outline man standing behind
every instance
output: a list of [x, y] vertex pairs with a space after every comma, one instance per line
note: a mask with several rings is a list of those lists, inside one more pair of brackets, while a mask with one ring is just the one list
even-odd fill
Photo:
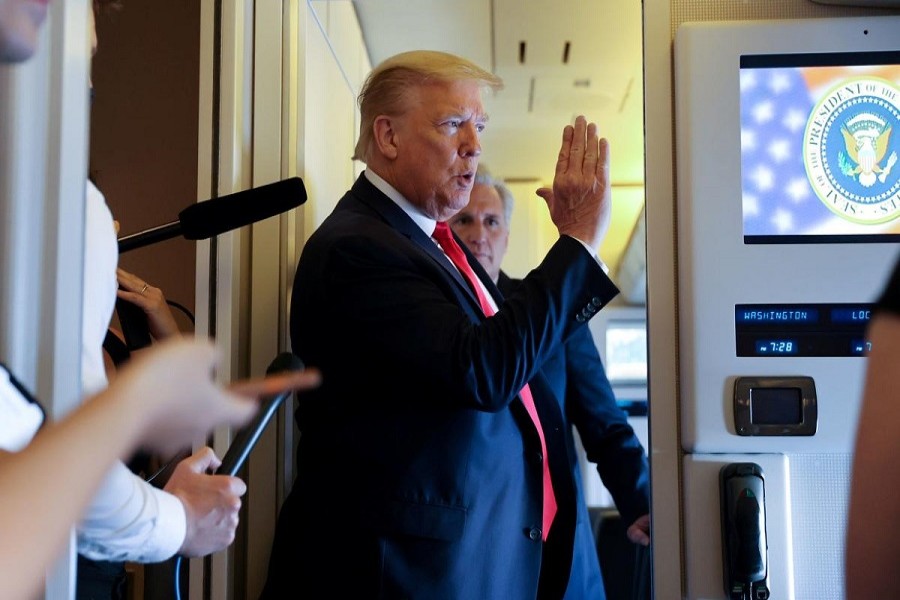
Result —
[[518, 599], [563, 597], [570, 571], [575, 533], [576, 490], [568, 462], [561, 410], [539, 370], [550, 356], [618, 293], [595, 256], [608, 227], [611, 208], [608, 143], [582, 115], [564, 128], [553, 188], [539, 190], [561, 235], [542, 262], [502, 304], [498, 290], [475, 259], [461, 247], [445, 223], [467, 205], [481, 151], [480, 136], [488, 121], [481, 100], [482, 88], [499, 89], [502, 80], [466, 60], [443, 52], [413, 51], [391, 57], [372, 70], [360, 92], [361, 127], [355, 155], [368, 166], [305, 245], [294, 278], [291, 312], [291, 346], [304, 363], [321, 369], [324, 387], [298, 404], [297, 478], [278, 519], [264, 598], [318, 596], [323, 589], [336, 598]]
[[[581, 475], [576, 456], [572, 426], [576, 427], [589, 460], [596, 464], [602, 481], [612, 495], [625, 523], [630, 523], [626, 533], [632, 542], [649, 545], [649, 466], [644, 449], [627, 420], [626, 414], [617, 404], [589, 328], [579, 328], [542, 367], [542, 372], [550, 383], [568, 424], [565, 429], [571, 458], [570, 467], [578, 489], [578, 509], [573, 562], [566, 599], [588, 598], [600, 600], [605, 597], [595, 541], [584, 496]], [[477, 170], [469, 204], [448, 221], [451, 228], [475, 256], [505, 296], [511, 296], [521, 281], [510, 277], [500, 269], [507, 249], [514, 200], [511, 192], [501, 181], [495, 180], [481, 163]]]

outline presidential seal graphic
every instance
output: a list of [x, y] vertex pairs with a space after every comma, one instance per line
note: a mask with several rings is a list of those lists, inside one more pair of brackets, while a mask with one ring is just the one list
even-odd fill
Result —
[[878, 224], [900, 219], [900, 165], [897, 165], [900, 147], [900, 89], [891, 81], [871, 77], [848, 79], [830, 90], [814, 107], [807, 123], [804, 138], [804, 162], [809, 182], [819, 198], [832, 212], [849, 221], [862, 224]]

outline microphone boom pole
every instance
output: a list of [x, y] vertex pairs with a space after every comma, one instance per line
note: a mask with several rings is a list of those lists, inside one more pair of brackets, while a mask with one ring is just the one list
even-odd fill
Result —
[[284, 213], [304, 203], [308, 197], [301, 177], [292, 177], [283, 180], [193, 204], [182, 210], [176, 221], [123, 237], [118, 240], [119, 252], [122, 253], [176, 237], [182, 236], [189, 240], [203, 240]]
[[154, 227], [150, 229], [125, 236], [118, 239], [119, 252], [123, 253], [177, 237], [181, 235], [182, 229], [180, 221], [175, 221], [170, 223]]

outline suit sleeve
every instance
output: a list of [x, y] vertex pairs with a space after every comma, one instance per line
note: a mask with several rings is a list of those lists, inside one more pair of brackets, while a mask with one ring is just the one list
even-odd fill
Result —
[[[370, 231], [367, 236], [342, 237], [334, 244], [306, 245], [294, 285], [292, 341], [294, 350], [306, 363], [323, 369], [323, 390], [340, 389], [340, 396], [368, 411], [376, 407], [366, 401], [365, 387], [391, 389], [397, 391], [388, 403], [407, 397], [421, 397], [421, 390], [429, 389], [428, 402], [494, 412], [505, 410], [559, 344], [610, 300], [618, 290], [576, 240], [563, 238], [554, 245], [540, 265], [526, 277], [515, 295], [507, 298], [496, 315], [486, 320], [474, 298], [470, 303], [463, 290], [433, 257], [398, 240], [394, 231], [386, 235]], [[346, 371], [346, 364], [354, 365], [355, 378], [329, 379], [329, 373]], [[304, 259], [321, 263], [320, 273], [304, 269]], [[342, 349], [338, 352], [323, 352], [322, 343], [309, 340], [323, 340]], [[297, 315], [316, 312], [317, 319], [297, 319]], [[397, 377], [397, 365], [403, 365], [403, 377]]]
[[570, 422], [576, 427], [589, 461], [595, 464], [604, 486], [609, 490], [622, 517], [628, 525], [641, 515], [649, 513], [649, 466], [645, 450], [628, 422], [626, 413], [618, 406], [599, 355], [588, 327], [583, 327], [566, 342], [566, 408]]

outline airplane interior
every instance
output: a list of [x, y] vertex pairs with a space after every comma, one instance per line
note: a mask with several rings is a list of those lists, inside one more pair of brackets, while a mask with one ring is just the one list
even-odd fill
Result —
[[[644, 555], [627, 540], [613, 500], [581, 448], [580, 462], [609, 599], [844, 600], [844, 542], [856, 427], [870, 341], [865, 337], [873, 303], [900, 254], [900, 3], [896, 0], [451, 0], [129, 0], [97, 17], [98, 52], [90, 56], [89, 0], [53, 1], [37, 54], [26, 66], [0, 66], [0, 357], [47, 405], [51, 419], [78, 405], [81, 302], [70, 291], [82, 289], [85, 171], [103, 192], [123, 239], [176, 223], [190, 206], [284, 181], [302, 187], [303, 201], [190, 238], [178, 233], [121, 251], [119, 264], [165, 291], [182, 332], [211, 336], [225, 357], [216, 376], [223, 381], [264, 373], [271, 360], [289, 348], [289, 312], [292, 277], [304, 245], [366, 165], [351, 158], [361, 122], [356, 97], [369, 70], [396, 52], [424, 48], [462, 55], [504, 79], [505, 88], [484, 100], [489, 117], [479, 160], [508, 185], [516, 201], [504, 271], [520, 278], [536, 266], [559, 236], [536, 189], [551, 184], [562, 128], [584, 114], [610, 142], [613, 221], [598, 254], [622, 293], [588, 323], [613, 390], [651, 460], [651, 545]], [[256, 600], [262, 588], [278, 512], [296, 475], [295, 402], [285, 401], [257, 436], [240, 472], [248, 484], [237, 538], [228, 551], [175, 564], [129, 565], [129, 600], [171, 597], [173, 586], [191, 600]], [[47, 574], [44, 599], [73, 598], [75, 544], [71, 541]], [[222, 456], [239, 432], [220, 427], [208, 441]]]

